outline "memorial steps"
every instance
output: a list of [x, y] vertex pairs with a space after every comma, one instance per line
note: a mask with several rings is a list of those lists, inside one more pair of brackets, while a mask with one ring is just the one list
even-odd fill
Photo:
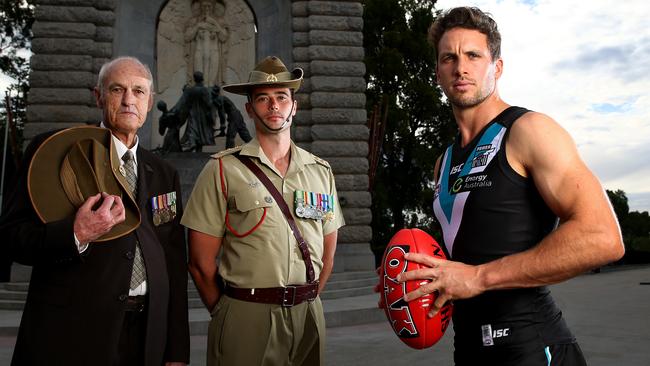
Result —
[[[373, 271], [350, 271], [346, 272], [333, 273], [321, 297], [325, 313], [327, 327], [334, 327], [363, 324], [381, 321], [385, 319], [382, 311], [377, 308], [378, 295], [373, 292], [373, 288], [377, 282], [377, 274]], [[20, 318], [27, 294], [29, 283], [25, 282], [16, 282], [0, 283], [0, 336], [13, 336], [17, 334]], [[190, 325], [190, 334], [195, 335], [205, 335], [210, 321], [210, 315], [201, 302], [199, 295], [191, 279], [188, 283], [188, 301]]]

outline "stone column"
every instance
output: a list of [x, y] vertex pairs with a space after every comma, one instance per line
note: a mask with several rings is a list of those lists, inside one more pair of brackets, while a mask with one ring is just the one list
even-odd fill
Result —
[[365, 105], [365, 71], [363, 41], [363, 7], [360, 1], [294, 1], [292, 5], [293, 21], [293, 50], [294, 66], [302, 67], [306, 74], [304, 88], [296, 95], [299, 105], [294, 138], [300, 145], [331, 163], [336, 179], [337, 187], [346, 225], [339, 232], [335, 271], [366, 270], [373, 269], [374, 261], [369, 245], [372, 235], [371, 226], [371, 196], [368, 190], [368, 132]]
[[35, 22], [33, 26], [33, 34], [30, 82], [31, 88], [28, 98], [27, 123], [25, 127], [25, 136], [28, 140], [40, 133], [51, 130], [101, 121], [101, 114], [95, 106], [92, 90], [96, 82], [96, 76], [102, 64], [112, 56], [113, 27], [116, 0], [35, 0]]

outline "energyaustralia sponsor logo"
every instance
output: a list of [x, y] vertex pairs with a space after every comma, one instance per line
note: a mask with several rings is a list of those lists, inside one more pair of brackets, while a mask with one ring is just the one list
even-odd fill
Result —
[[474, 174], [457, 178], [451, 188], [451, 193], [456, 193], [474, 190], [479, 188], [490, 187], [492, 186], [492, 181], [488, 179], [487, 174]]

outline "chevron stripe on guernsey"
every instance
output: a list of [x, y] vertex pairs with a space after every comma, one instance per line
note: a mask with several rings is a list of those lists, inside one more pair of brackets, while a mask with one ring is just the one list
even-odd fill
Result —
[[[449, 187], [449, 175], [452, 163], [452, 153], [453, 145], [450, 145], [444, 154], [440, 171], [439, 186], [439, 194], [433, 203], [434, 212], [442, 227], [444, 242], [449, 253], [453, 256], [453, 245], [462, 221], [463, 213], [466, 201], [472, 191], [461, 192], [456, 194], [451, 193]], [[463, 177], [469, 174], [480, 173], [488, 166], [501, 147], [501, 141], [507, 129], [500, 124], [494, 122], [483, 134], [464, 164], [458, 177]], [[493, 148], [488, 154], [487, 163], [477, 167], [472, 168], [472, 160], [477, 156], [476, 147], [482, 146], [491, 144]]]

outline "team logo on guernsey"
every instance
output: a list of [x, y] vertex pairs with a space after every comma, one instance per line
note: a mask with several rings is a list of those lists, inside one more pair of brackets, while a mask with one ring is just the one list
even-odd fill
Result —
[[494, 153], [495, 149], [490, 143], [485, 145], [477, 146], [475, 149], [474, 157], [472, 160], [472, 168], [481, 167], [487, 165], [489, 159], [490, 153]]
[[334, 219], [334, 199], [333, 195], [297, 190], [294, 194], [294, 203], [296, 215], [301, 218], [330, 221]]

